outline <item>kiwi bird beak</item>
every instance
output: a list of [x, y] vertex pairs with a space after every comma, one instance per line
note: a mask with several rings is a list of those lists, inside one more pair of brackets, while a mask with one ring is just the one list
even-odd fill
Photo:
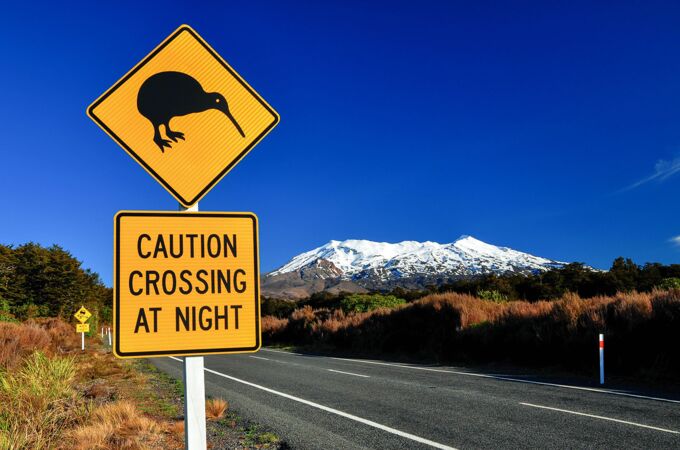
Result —
[[229, 118], [235, 127], [242, 137], [246, 137], [242, 129], [238, 123], [228, 109], [225, 111], [223, 111], [225, 115]]

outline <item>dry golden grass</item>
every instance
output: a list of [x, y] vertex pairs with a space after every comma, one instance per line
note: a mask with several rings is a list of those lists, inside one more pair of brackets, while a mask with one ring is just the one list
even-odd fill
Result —
[[67, 354], [80, 346], [80, 341], [72, 326], [57, 318], [30, 320], [23, 323], [16, 323], [0, 322], [0, 367], [7, 369], [15, 368], [28, 356], [37, 351], [50, 355]]
[[281, 319], [274, 316], [262, 316], [261, 323], [262, 333], [268, 336], [272, 336], [283, 331], [287, 327], [288, 323], [288, 319]]
[[85, 389], [84, 393], [85, 397], [95, 400], [109, 400], [113, 398], [114, 394], [114, 389], [101, 380], [97, 381]]
[[184, 438], [185, 425], [184, 421], [176, 421], [169, 424], [167, 428], [167, 432], [174, 436], [177, 440], [183, 440]]
[[[72, 326], [58, 319], [35, 319], [20, 324], [0, 322], [0, 449], [22, 449], [73, 448], [128, 449], [155, 448], [164, 449], [181, 448], [182, 439], [172, 435], [167, 429], [174, 421], [167, 420], [167, 406], [160, 404], [153, 385], [147, 382], [148, 375], [135, 370], [132, 364], [116, 360], [109, 352], [102, 352], [96, 342], [89, 342], [85, 352], [80, 352], [80, 340]], [[114, 397], [131, 400], [120, 402], [110, 403]]]
[[53, 448], [58, 442], [64, 430], [79, 424], [87, 415], [87, 408], [80, 395], [73, 387], [76, 371], [76, 365], [73, 358], [50, 358], [37, 351], [24, 360], [18, 370], [0, 373], [0, 448], [26, 449]]
[[12, 369], [18, 366], [25, 357], [36, 351], [40, 351], [44, 353], [49, 352], [52, 343], [49, 334], [43, 329], [37, 326], [4, 322], [0, 322], [0, 366], [8, 369]]
[[32, 323], [45, 330], [49, 334], [51, 341], [51, 347], [55, 353], [64, 353], [80, 348], [80, 339], [78, 334], [74, 332], [74, 326], [58, 318], [37, 318], [26, 323]]
[[497, 303], [465, 294], [453, 293], [433, 294], [407, 305], [391, 309], [379, 309], [371, 312], [346, 314], [341, 310], [330, 311], [326, 309], [313, 310], [309, 305], [292, 312], [290, 319], [280, 319], [270, 316], [262, 317], [262, 333], [274, 336], [281, 333], [295, 331], [307, 333], [311, 335], [317, 333], [332, 334], [344, 329], [360, 326], [373, 318], [409, 314], [413, 315], [416, 311], [430, 310], [437, 315], [447, 311], [453, 312], [454, 323], [449, 324], [458, 331], [472, 327], [482, 323], [505, 323], [517, 320], [547, 318], [573, 329], [582, 321], [602, 327], [606, 325], [606, 316], [612, 316], [619, 320], [630, 324], [650, 319], [653, 312], [653, 304], [661, 304], [661, 298], [671, 298], [670, 303], [680, 302], [680, 292], [655, 291], [650, 293], [620, 293], [611, 297], [597, 297], [589, 299], [581, 299], [577, 294], [567, 293], [560, 300], [532, 302], [516, 301]]
[[226, 400], [219, 398], [214, 398], [206, 400], [206, 418], [209, 420], [218, 420], [222, 418], [225, 414], [228, 409], [228, 403]]
[[103, 450], [114, 449], [125, 449], [132, 450], [161, 447], [162, 437], [161, 433], [162, 427], [158, 422], [141, 414], [133, 404], [127, 401], [119, 401], [101, 406], [93, 411], [87, 424], [77, 428], [70, 433], [72, 441], [64, 448], [70, 448], [82, 450], [95, 449]]
[[300, 344], [328, 345], [338, 348], [374, 353], [397, 353], [441, 359], [467, 359], [555, 365], [588, 369], [596, 362], [592, 357], [598, 333], [606, 333], [610, 366], [614, 370], [639, 371], [677, 378], [680, 374], [680, 354], [671, 343], [680, 341], [680, 289], [665, 291], [619, 293], [613, 296], [584, 299], [570, 293], [555, 301], [497, 303], [458, 293], [433, 294], [403, 306], [391, 309], [380, 309], [364, 313], [347, 313], [322, 309], [314, 310], [308, 306], [294, 311], [288, 319], [262, 318], [262, 332], [266, 343], [278, 342]]

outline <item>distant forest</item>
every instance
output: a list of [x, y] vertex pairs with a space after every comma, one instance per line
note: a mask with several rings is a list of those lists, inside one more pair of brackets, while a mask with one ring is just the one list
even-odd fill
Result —
[[[594, 270], [581, 263], [574, 263], [547, 271], [530, 275], [487, 275], [466, 279], [438, 286], [433, 286], [421, 291], [412, 291], [399, 288], [386, 293], [408, 301], [413, 301], [434, 293], [454, 292], [476, 296], [487, 300], [500, 301], [525, 300], [531, 302], [542, 300], [556, 300], [569, 292], [576, 293], [582, 298], [589, 298], [599, 296], [611, 296], [619, 292], [650, 292], [656, 288], [667, 289], [680, 287], [680, 264], [665, 265], [658, 263], [635, 264], [631, 259], [620, 257], [614, 260], [609, 271]], [[321, 292], [295, 303], [288, 301], [273, 299], [262, 299], [262, 315], [273, 315], [279, 317], [286, 317], [296, 308], [308, 305], [314, 308], [339, 308], [348, 294], [333, 294]]]
[[649, 292], [656, 288], [673, 288], [680, 279], [680, 264], [665, 265], [658, 263], [647, 263], [641, 266], [636, 264], [630, 259], [619, 257], [614, 260], [609, 271], [594, 270], [581, 263], [573, 263], [560, 268], [527, 276], [522, 275], [500, 276], [485, 276], [468, 280], [462, 280], [438, 287], [436, 292], [445, 292], [450, 291], [475, 295], [481, 292], [497, 292], [507, 300], [524, 300], [528, 301], [551, 300], [559, 298], [568, 292], [576, 293], [582, 298], [589, 298], [597, 296], [611, 296], [619, 292]]
[[89, 321], [98, 320], [111, 323], [112, 290], [102, 283], [98, 274], [82, 267], [80, 262], [67, 251], [56, 245], [47, 248], [34, 243], [28, 243], [17, 247], [0, 245], [0, 320], [23, 320], [36, 317], [60, 317], [72, 322], [72, 316], [83, 304], [96, 316]]

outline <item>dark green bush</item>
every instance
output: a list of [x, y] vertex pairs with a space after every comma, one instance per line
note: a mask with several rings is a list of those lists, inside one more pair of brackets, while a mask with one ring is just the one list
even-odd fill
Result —
[[393, 308], [405, 304], [405, 300], [396, 297], [392, 295], [372, 294], [354, 294], [344, 298], [341, 302], [341, 308], [345, 313], [356, 312], [366, 312], [381, 308]]

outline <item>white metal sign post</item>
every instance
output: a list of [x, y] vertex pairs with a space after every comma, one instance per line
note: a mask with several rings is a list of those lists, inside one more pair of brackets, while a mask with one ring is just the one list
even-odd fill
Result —
[[[197, 213], [199, 200], [263, 139], [279, 123], [279, 115], [256, 91], [189, 26], [182, 25], [88, 108], [88, 115], [180, 203], [180, 211]], [[257, 240], [257, 217], [249, 213], [234, 213], [229, 217], [243, 221], [236, 228], [246, 234], [244, 245], [248, 250], [237, 260], [235, 235], [229, 264], [248, 264], [248, 271], [224, 269], [235, 276], [253, 277], [241, 290], [228, 288], [229, 297], [222, 295], [225, 322], [228, 308], [235, 314], [233, 337], [218, 336], [216, 347], [208, 330], [219, 331], [216, 306], [215, 327], [200, 325], [201, 332], [183, 335], [192, 337], [174, 355], [256, 352], [260, 346], [259, 262]], [[143, 272], [130, 269], [132, 263], [150, 263], [139, 250], [144, 234], [140, 234], [137, 246], [131, 248], [129, 239], [121, 246], [120, 223], [135, 224], [132, 212], [122, 212], [115, 217], [114, 236], [115, 247], [113, 328], [116, 334], [113, 340], [111, 328], [105, 329], [113, 352], [117, 357], [168, 356], [172, 353], [161, 348], [169, 342], [164, 336], [171, 327], [159, 328], [156, 313], [163, 308], [144, 305], [136, 297], [137, 321], [134, 327], [127, 326], [131, 316], [128, 300], [144, 291], [133, 290], [133, 280]], [[204, 356], [184, 356], [185, 445], [188, 450], [203, 450], [207, 449], [205, 404]], [[135, 338], [138, 328], [154, 334], [142, 344]], [[249, 299], [252, 293], [254, 302], [253, 306], [223, 303]], [[153, 332], [148, 328], [146, 308], [153, 312]], [[120, 271], [129, 270], [129, 283], [120, 283]], [[161, 295], [156, 287], [155, 294], [147, 289], [145, 297], [152, 301]], [[210, 215], [169, 213], [194, 221], [189, 217]], [[172, 294], [164, 293], [165, 298], [178, 302], [174, 289]], [[175, 314], [190, 314], [187, 309], [174, 308]], [[175, 122], [174, 117], [191, 116], [191, 120]], [[170, 120], [182, 129], [170, 130]], [[220, 213], [223, 221], [230, 213]], [[157, 250], [165, 248], [162, 239]], [[126, 251], [137, 247], [137, 253]], [[188, 318], [184, 328], [189, 331]], [[222, 294], [213, 290], [210, 295]], [[167, 313], [160, 321], [167, 320]], [[176, 320], [176, 332], [180, 331]]]
[[[186, 356], [184, 359], [183, 371], [184, 393], [185, 403], [184, 407], [185, 429], [185, 448], [193, 450], [207, 449], [205, 406], [204, 356]], [[180, 211], [194, 212], [198, 212], [198, 203], [188, 208], [179, 205]]]

